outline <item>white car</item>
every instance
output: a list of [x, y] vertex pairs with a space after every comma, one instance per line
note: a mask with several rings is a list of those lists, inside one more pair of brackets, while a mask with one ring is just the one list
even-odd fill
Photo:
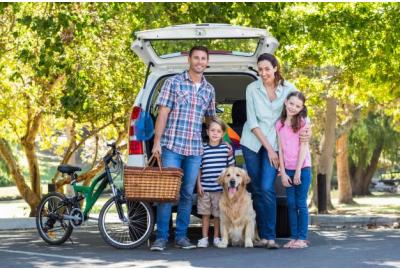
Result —
[[[150, 156], [153, 142], [152, 140], [142, 141], [137, 140], [134, 128], [140, 109], [149, 112], [155, 121], [157, 114], [157, 108], [155, 104], [160, 90], [165, 80], [169, 77], [181, 72], [188, 68], [188, 51], [195, 45], [206, 45], [209, 50], [209, 65], [204, 74], [207, 80], [214, 86], [216, 94], [217, 112], [221, 113], [233, 129], [240, 135], [246, 119], [245, 94], [247, 85], [257, 79], [256, 64], [259, 55], [266, 52], [273, 54], [278, 45], [278, 41], [264, 29], [236, 26], [225, 24], [187, 24], [136, 32], [136, 39], [130, 47], [148, 67], [144, 85], [138, 94], [134, 102], [130, 119], [131, 126], [129, 134], [128, 166], [144, 166]], [[278, 199], [285, 196], [284, 188], [278, 187], [277, 191]], [[237, 160], [241, 159], [239, 151], [235, 151]], [[287, 203], [278, 201], [278, 214], [279, 206]], [[276, 227], [279, 227], [279, 213]], [[287, 216], [283, 215], [284, 222], [286, 223]]]

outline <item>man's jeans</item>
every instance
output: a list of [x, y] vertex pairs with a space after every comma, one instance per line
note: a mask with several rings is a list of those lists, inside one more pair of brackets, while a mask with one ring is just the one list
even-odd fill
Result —
[[276, 236], [276, 200], [275, 185], [274, 185], [277, 174], [277, 170], [270, 164], [267, 152], [262, 146], [258, 153], [254, 152], [246, 147], [242, 145], [242, 150], [246, 165], [247, 171], [251, 179], [251, 186], [250, 191], [251, 191], [254, 203], [253, 203], [256, 213], [256, 217], [259, 235], [262, 239], [275, 240]]
[[[307, 196], [308, 192], [311, 182], [311, 167], [306, 167], [301, 170], [301, 178], [300, 176], [301, 184], [299, 185], [292, 185], [291, 187], [287, 187], [286, 189], [288, 208], [289, 220], [291, 235], [291, 239], [307, 240], [308, 226], [308, 217]], [[295, 170], [286, 170], [287, 175], [292, 179], [295, 173]]]
[[[178, 154], [164, 147], [163, 146], [161, 155], [163, 167], [168, 167], [183, 168], [183, 181], [181, 187], [177, 213], [175, 239], [178, 240], [187, 236], [187, 231], [189, 224], [192, 207], [193, 193], [200, 167], [202, 156], [186, 156]], [[163, 239], [167, 240], [169, 236], [169, 223], [171, 216], [172, 203], [159, 203], [157, 206], [157, 239]]]

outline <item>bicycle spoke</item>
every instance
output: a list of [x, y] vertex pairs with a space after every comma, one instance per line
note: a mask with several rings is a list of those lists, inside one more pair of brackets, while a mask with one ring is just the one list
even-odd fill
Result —
[[117, 206], [114, 201], [110, 201], [109, 205], [103, 211], [101, 220], [99, 221], [99, 226], [103, 236], [112, 246], [129, 248], [129, 246], [135, 246], [140, 244], [148, 238], [151, 232], [152, 226], [152, 215], [150, 207], [139, 202], [129, 202], [121, 204], [122, 209], [124, 216], [128, 219], [128, 223], [120, 220], [117, 211]]

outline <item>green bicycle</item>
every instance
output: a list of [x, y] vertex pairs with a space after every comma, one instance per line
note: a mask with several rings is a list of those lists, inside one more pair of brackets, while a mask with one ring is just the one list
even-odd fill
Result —
[[[72, 233], [74, 228], [81, 226], [85, 221], [89, 219], [89, 214], [93, 206], [108, 185], [110, 186], [112, 193], [112, 197], [105, 203], [100, 212], [98, 220], [98, 226], [103, 240], [115, 248], [126, 249], [137, 247], [146, 241], [150, 236], [153, 230], [154, 224], [154, 217], [152, 209], [149, 203], [138, 201], [126, 201], [123, 191], [115, 186], [111, 173], [119, 171], [121, 172], [123, 165], [119, 152], [114, 144], [108, 144], [111, 148], [111, 152], [102, 158], [105, 165], [104, 172], [99, 176], [93, 180], [90, 186], [81, 186], [76, 184], [77, 180], [77, 176], [76, 172], [81, 170], [81, 168], [68, 165], [61, 165], [57, 168], [60, 172], [68, 174], [71, 178], [71, 184], [75, 192], [75, 196], [69, 197], [57, 192], [52, 192], [43, 197], [37, 209], [36, 224], [40, 237], [46, 242], [53, 245], [59, 245], [68, 240]], [[82, 212], [80, 202], [85, 199], [85, 207]]]

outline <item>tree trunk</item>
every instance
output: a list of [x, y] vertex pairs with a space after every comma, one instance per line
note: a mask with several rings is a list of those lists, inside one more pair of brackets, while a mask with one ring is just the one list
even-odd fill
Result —
[[41, 192], [40, 173], [38, 161], [36, 153], [35, 144], [36, 135], [37, 135], [42, 117], [42, 113], [37, 113], [39, 114], [35, 115], [31, 123], [28, 123], [27, 131], [25, 135], [21, 140], [21, 143], [24, 149], [27, 159], [29, 167], [29, 171], [32, 191], [40, 197], [41, 197]]
[[36, 208], [40, 201], [40, 197], [32, 191], [26, 183], [24, 177], [20, 168], [15, 159], [9, 146], [7, 140], [0, 138], [0, 154], [2, 158], [5, 162], [10, 172], [10, 174], [16, 185], [19, 192], [24, 200], [27, 202], [31, 209], [31, 213], [32, 215], [32, 210]]
[[336, 149], [337, 153], [336, 160], [337, 167], [338, 185], [339, 196], [338, 201], [339, 203], [348, 204], [353, 204], [354, 202], [352, 198], [352, 189], [349, 170], [348, 157], [348, 133], [343, 133], [338, 139], [336, 143]]
[[362, 160], [356, 165], [355, 172], [352, 176], [353, 190], [353, 195], [362, 195], [360, 196], [370, 195], [369, 187], [372, 181], [372, 178], [376, 170], [379, 160], [381, 154], [383, 149], [384, 142], [382, 139], [375, 148], [372, 156], [368, 166], [364, 169], [362, 164], [366, 163]]
[[[27, 130], [25, 136], [21, 139], [21, 143], [24, 149], [27, 159], [29, 168], [29, 172], [32, 192], [39, 198], [41, 198], [41, 181], [40, 172], [37, 155], [36, 154], [35, 141], [40, 125], [42, 118], [42, 112], [38, 112], [32, 119], [30, 115], [28, 117]], [[37, 205], [32, 205], [28, 202], [30, 204], [31, 208], [30, 216], [36, 216], [36, 211]], [[28, 114], [32, 113], [29, 109]]]
[[325, 121], [325, 130], [323, 138], [321, 141], [320, 154], [318, 162], [318, 174], [326, 176], [326, 184], [327, 188], [326, 195], [327, 193], [326, 203], [329, 208], [333, 208], [330, 195], [331, 179], [333, 167], [334, 157], [334, 150], [336, 138], [335, 132], [336, 126], [336, 99], [332, 97], [328, 97], [327, 99]]

